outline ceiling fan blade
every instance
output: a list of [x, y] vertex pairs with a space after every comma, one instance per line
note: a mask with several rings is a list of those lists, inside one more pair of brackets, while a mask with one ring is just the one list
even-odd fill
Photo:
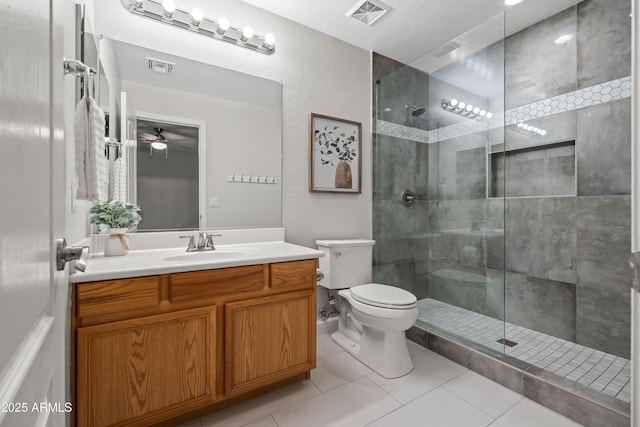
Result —
[[149, 141], [149, 142], [153, 141], [157, 141], [159, 139], [158, 136], [143, 132], [138, 134], [138, 140]]

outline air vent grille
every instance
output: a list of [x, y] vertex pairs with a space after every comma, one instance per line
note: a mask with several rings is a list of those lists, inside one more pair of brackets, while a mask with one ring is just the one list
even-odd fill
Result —
[[346, 15], [366, 24], [371, 26], [390, 10], [390, 7], [378, 1], [370, 0], [365, 0], [356, 4]]

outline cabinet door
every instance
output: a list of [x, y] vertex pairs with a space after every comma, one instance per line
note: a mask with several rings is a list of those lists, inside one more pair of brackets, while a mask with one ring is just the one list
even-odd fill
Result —
[[315, 367], [315, 290], [310, 290], [230, 303], [225, 305], [225, 394], [238, 394], [311, 369]]
[[215, 395], [215, 342], [216, 308], [212, 306], [81, 328], [77, 330], [77, 426], [101, 426], [122, 425], [167, 411], [167, 419], [176, 408], [180, 413], [212, 402]]

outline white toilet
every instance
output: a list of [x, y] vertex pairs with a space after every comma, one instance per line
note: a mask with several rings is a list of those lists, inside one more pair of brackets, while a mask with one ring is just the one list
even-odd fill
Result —
[[324, 277], [318, 284], [326, 288], [339, 290], [338, 294], [342, 297], [340, 304], [339, 329], [331, 335], [333, 340], [359, 360], [381, 375], [387, 378], [396, 378], [408, 374], [414, 367], [409, 354], [404, 332], [413, 325], [418, 316], [417, 299], [412, 293], [396, 287], [372, 283], [372, 251], [375, 240], [319, 240], [315, 243], [325, 255], [319, 259], [320, 270], [324, 273]]

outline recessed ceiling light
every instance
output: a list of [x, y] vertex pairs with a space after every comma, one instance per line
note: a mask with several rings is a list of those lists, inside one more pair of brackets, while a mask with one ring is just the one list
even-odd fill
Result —
[[571, 34], [566, 34], [558, 37], [554, 42], [557, 44], [563, 44], [568, 42], [572, 40], [573, 39], [573, 35]]
[[515, 5], [523, 1], [524, 0], [505, 0], [505, 5], [510, 6]]

